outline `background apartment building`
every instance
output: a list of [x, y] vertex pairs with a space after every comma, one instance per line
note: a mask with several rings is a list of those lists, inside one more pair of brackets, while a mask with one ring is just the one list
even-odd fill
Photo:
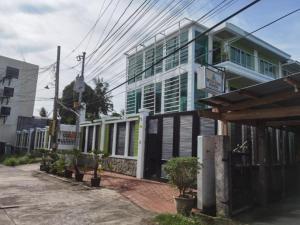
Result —
[[132, 114], [137, 113], [140, 108], [150, 109], [152, 114], [156, 114], [187, 111], [198, 109], [204, 106], [197, 102], [198, 99], [208, 96], [208, 92], [197, 88], [199, 80], [199, 68], [202, 66], [211, 66], [225, 72], [225, 91], [233, 90], [259, 83], [270, 81], [274, 79], [300, 70], [300, 64], [292, 60], [290, 55], [232, 24], [228, 23], [209, 33], [167, 58], [142, 74], [140, 74], [143, 70], [147, 68], [203, 32], [209, 28], [192, 21], [186, 22], [184, 21], [164, 32], [156, 35], [127, 53], [127, 75], [129, 80], [126, 89], [126, 114]]
[[38, 74], [39, 66], [13, 59], [2, 56], [0, 56], [0, 143], [2, 143], [2, 149], [4, 145], [4, 143], [14, 145], [16, 141], [16, 134], [18, 118], [19, 116], [30, 117], [33, 115], [34, 103], [35, 99]]

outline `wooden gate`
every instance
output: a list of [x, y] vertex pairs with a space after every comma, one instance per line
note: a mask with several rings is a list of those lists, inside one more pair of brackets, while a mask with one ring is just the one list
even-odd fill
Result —
[[199, 118], [196, 111], [189, 111], [191, 112], [186, 112], [167, 114], [150, 116], [147, 118], [146, 133], [145, 171], [144, 177], [151, 179], [165, 179], [165, 174], [163, 168], [164, 163], [173, 157], [192, 156], [197, 156], [197, 138], [200, 134], [207, 135], [214, 135], [216, 132], [216, 125], [214, 120], [203, 118]]

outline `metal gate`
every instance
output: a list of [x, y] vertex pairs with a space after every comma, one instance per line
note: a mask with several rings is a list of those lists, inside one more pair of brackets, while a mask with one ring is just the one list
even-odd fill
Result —
[[253, 205], [254, 201], [253, 194], [253, 173], [255, 169], [252, 165], [252, 148], [251, 127], [243, 126], [235, 124], [231, 124], [231, 150], [229, 155], [230, 169], [231, 193], [230, 199], [231, 199], [230, 203], [231, 211], [233, 215], [245, 210], [249, 208]]
[[150, 116], [147, 118], [146, 133], [146, 141], [145, 164], [144, 177], [150, 179], [165, 179], [165, 174], [163, 168], [164, 163], [173, 157], [192, 156], [197, 156], [197, 138], [200, 134], [213, 135], [216, 133], [216, 125], [214, 120], [203, 118], [199, 118], [196, 111], [189, 111], [191, 112], [186, 112], [167, 114]]

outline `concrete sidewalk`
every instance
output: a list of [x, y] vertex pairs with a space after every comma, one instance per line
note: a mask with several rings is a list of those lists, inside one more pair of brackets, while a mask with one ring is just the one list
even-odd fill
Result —
[[17, 167], [7, 167], [0, 165], [0, 225], [34, 225], [38, 224], [47, 225], [66, 225], [119, 224], [144, 224], [143, 221], [153, 216], [153, 214], [135, 205], [121, 195], [117, 191], [103, 188], [97, 189], [92, 189], [79, 184], [66, 182], [50, 176], [33, 171], [38, 165], [32, 166], [32, 165]]
[[300, 225], [300, 194], [293, 196], [289, 197], [279, 202], [271, 204], [265, 208], [258, 208], [252, 211], [246, 212], [238, 216], [237, 219], [242, 222], [251, 225]]

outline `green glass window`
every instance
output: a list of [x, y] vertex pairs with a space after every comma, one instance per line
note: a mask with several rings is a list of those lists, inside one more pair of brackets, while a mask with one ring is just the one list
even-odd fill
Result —
[[[180, 50], [180, 64], [183, 64], [188, 62], [188, 46], [185, 47]], [[181, 46], [187, 43], [188, 41], [188, 31], [181, 33], [180, 36], [180, 44]]]
[[[160, 44], [156, 46], [155, 51], [155, 62], [157, 62], [161, 59], [163, 58], [163, 44]], [[155, 73], [159, 73], [162, 72], [163, 68], [163, 63], [161, 60], [161, 62], [155, 65]]]
[[135, 112], [135, 92], [134, 90], [132, 91], [127, 92], [127, 97], [126, 112], [128, 114], [134, 114]]
[[151, 84], [144, 87], [144, 96], [143, 107], [150, 110], [150, 113], [153, 113], [154, 111], [154, 84]]
[[[175, 52], [177, 53], [173, 54], [166, 58], [166, 63], [165, 68], [166, 66], [165, 70], [169, 70], [179, 65], [179, 52]], [[178, 49], [179, 45], [178, 40], [178, 36], [176, 36], [166, 41], [166, 55], [168, 55], [177, 49]]]
[[195, 81], [194, 84], [194, 105], [195, 109], [203, 109], [207, 108], [205, 104], [201, 103], [198, 102], [199, 99], [207, 97], [207, 93], [205, 91], [201, 90], [200, 91], [197, 87], [197, 73], [195, 73], [194, 76]]
[[138, 53], [136, 56], [136, 63], [135, 76], [136, 74], [135, 81], [143, 80], [142, 79], [143, 75], [141, 73], [143, 70], [143, 66], [144, 62], [143, 57], [143, 53]]
[[128, 58], [128, 69], [127, 67], [128, 73], [128, 84], [134, 83], [135, 81], [134, 77], [135, 75], [135, 58], [136, 57], [132, 56]]
[[[204, 36], [197, 39], [196, 38], [195, 44], [195, 62], [202, 65], [206, 65], [208, 61], [208, 37], [206, 36]], [[195, 34], [196, 37], [201, 34], [199, 33], [201, 32], [196, 31]]]
[[155, 113], [160, 113], [161, 111], [161, 94], [162, 84], [160, 83], [156, 83], [155, 88]]
[[141, 110], [141, 89], [137, 89], [136, 92], [136, 100], [135, 113], [138, 113], [139, 111], [140, 108]]
[[276, 77], [276, 65], [275, 65], [264, 60], [260, 59], [259, 62], [260, 62], [259, 67], [259, 72], [266, 75], [273, 77]]
[[180, 111], [186, 111], [187, 109], [187, 73], [180, 75]]
[[142, 80], [143, 74], [141, 74], [143, 70], [144, 59], [143, 58], [143, 53], [138, 53], [134, 55], [133, 55], [128, 58], [128, 66], [127, 70], [128, 74], [128, 83], [130, 84], [135, 82], [136, 81]]
[[230, 60], [235, 63], [252, 70], [254, 69], [254, 56], [242, 50], [231, 46], [230, 49]]
[[[153, 67], [154, 61], [154, 52], [155, 54], [154, 48], [153, 48], [146, 50], [145, 55], [145, 69], [147, 69], [146, 71], [145, 72], [145, 78], [149, 77], [154, 75], [154, 65]], [[146, 68], [150, 68], [148, 69]]]

